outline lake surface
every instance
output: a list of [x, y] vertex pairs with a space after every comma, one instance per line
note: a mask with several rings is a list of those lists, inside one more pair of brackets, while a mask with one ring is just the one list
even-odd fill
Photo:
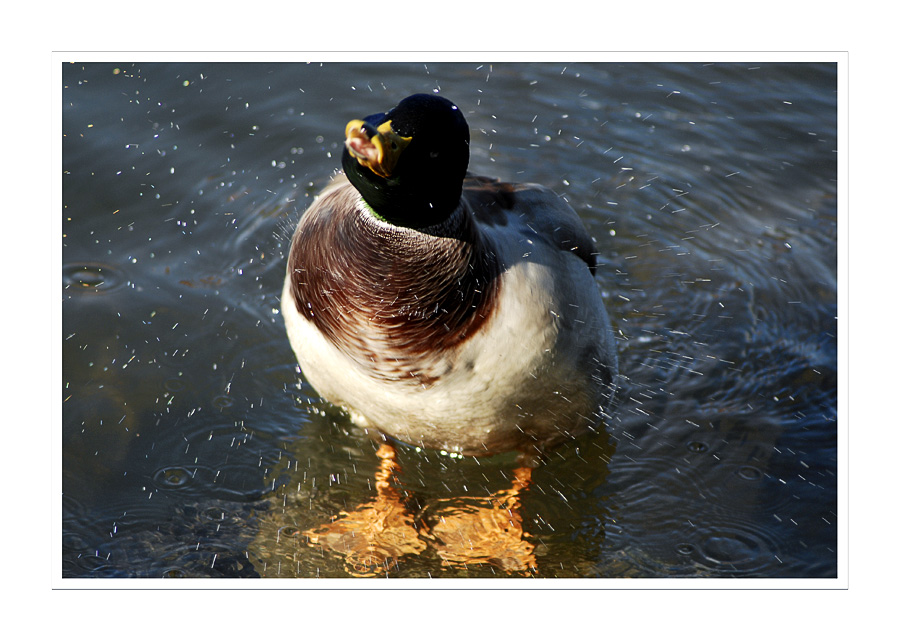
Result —
[[[448, 567], [430, 550], [400, 558], [386, 573], [398, 577], [836, 577], [838, 564], [837, 334], [837, 71], [835, 63], [623, 64], [404, 63], [400, 64], [158, 64], [124, 63], [63, 64], [62, 357], [62, 577], [353, 577], [343, 559], [308, 545], [302, 532], [374, 498], [375, 444], [301, 380], [278, 309], [289, 237], [300, 215], [338, 169], [345, 122], [390, 107], [410, 93], [438, 91], [461, 106], [472, 129], [471, 171], [510, 180], [544, 183], [569, 201], [595, 238], [603, 261], [597, 275], [618, 340], [622, 387], [604, 428], [555, 450], [520, 498], [524, 529], [533, 546], [537, 569], [509, 572], [490, 564]], [[422, 515], [442, 501], [473, 501], [508, 488], [514, 457], [462, 458], [401, 447], [397, 456], [399, 488]]]

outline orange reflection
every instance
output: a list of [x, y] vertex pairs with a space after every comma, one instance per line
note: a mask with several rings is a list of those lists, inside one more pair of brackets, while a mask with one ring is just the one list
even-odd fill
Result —
[[426, 544], [418, 538], [418, 532], [413, 524], [413, 518], [408, 512], [397, 490], [391, 485], [391, 478], [399, 469], [396, 462], [396, 451], [390, 445], [382, 444], [376, 454], [380, 460], [379, 471], [375, 474], [377, 495], [374, 501], [362, 505], [351, 513], [342, 512], [340, 517], [330, 523], [305, 532], [311, 545], [319, 545], [344, 556], [348, 571], [355, 576], [373, 576], [386, 569], [403, 554], [418, 554], [426, 548]]
[[531, 482], [531, 468], [516, 468], [512, 487], [491, 497], [463, 497], [436, 500], [424, 508], [422, 522], [417, 525], [390, 479], [399, 472], [394, 447], [383, 443], [376, 454], [380, 460], [379, 470], [376, 474], [376, 498], [351, 512], [343, 512], [330, 523], [304, 532], [312, 546], [318, 546], [344, 556], [348, 573], [358, 577], [375, 576], [386, 572], [404, 555], [419, 555], [430, 547], [446, 567], [464, 567], [477, 564], [489, 564], [508, 572], [537, 571], [533, 544], [525, 540], [529, 535], [523, 531], [519, 495]]
[[528, 535], [522, 528], [519, 493], [526, 489], [531, 479], [531, 469], [522, 467], [515, 470], [515, 478], [511, 489], [502, 491], [489, 498], [465, 498], [443, 499], [435, 502], [435, 507], [429, 507], [430, 532], [425, 534], [445, 565], [452, 567], [466, 566], [472, 564], [490, 564], [507, 571], [537, 571], [533, 544], [525, 540]]

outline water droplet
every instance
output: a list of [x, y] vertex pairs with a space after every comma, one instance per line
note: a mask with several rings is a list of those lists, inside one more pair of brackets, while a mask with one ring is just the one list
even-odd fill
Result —
[[293, 525], [284, 526], [278, 529], [278, 536], [279, 540], [283, 538], [299, 538], [303, 533], [302, 529]]
[[181, 379], [177, 378], [170, 378], [165, 381], [164, 386], [167, 391], [172, 392], [179, 392], [183, 391], [187, 388], [187, 384]]
[[683, 555], [688, 556], [692, 554], [694, 550], [694, 546], [686, 543], [682, 543], [677, 545], [675, 549], [677, 553]]
[[80, 263], [63, 265], [63, 286], [65, 291], [75, 293], [98, 292], [105, 292], [113, 290], [124, 282], [124, 277], [118, 269], [110, 266], [98, 263]]
[[158, 470], [154, 476], [154, 481], [159, 488], [180, 488], [189, 485], [195, 476], [190, 470], [180, 467], [168, 467]]
[[759, 469], [752, 466], [743, 466], [737, 470], [737, 474], [742, 478], [749, 481], [757, 481], [762, 477], [762, 473]]
[[230, 397], [221, 395], [216, 397], [212, 401], [212, 405], [220, 411], [230, 407], [235, 403]]
[[708, 445], [702, 442], [698, 441], [692, 441], [687, 444], [687, 448], [692, 452], [698, 453], [702, 453], [708, 451]]
[[209, 521], [220, 522], [225, 521], [227, 515], [226, 511], [219, 507], [210, 507], [204, 510], [202, 514], [205, 519]]
[[704, 556], [709, 560], [718, 564], [738, 564], [752, 559], [758, 555], [759, 551], [756, 541], [736, 535], [725, 535], [721, 536], [711, 536], [704, 543]]

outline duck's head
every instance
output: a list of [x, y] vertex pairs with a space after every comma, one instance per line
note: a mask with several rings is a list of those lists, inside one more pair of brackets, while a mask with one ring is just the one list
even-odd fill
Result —
[[342, 165], [347, 177], [376, 215], [395, 225], [419, 229], [443, 222], [459, 204], [469, 158], [469, 130], [466, 120], [456, 105], [442, 97], [429, 94], [416, 94], [404, 99], [391, 110], [347, 123]]

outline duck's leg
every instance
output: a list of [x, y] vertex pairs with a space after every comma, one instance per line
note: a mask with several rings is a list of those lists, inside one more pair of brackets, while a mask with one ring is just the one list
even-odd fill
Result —
[[352, 512], [343, 512], [330, 523], [304, 532], [312, 546], [320, 546], [344, 556], [348, 571], [357, 576], [373, 576], [387, 570], [391, 564], [404, 554], [418, 554], [426, 548], [426, 544], [418, 538], [418, 533], [398, 491], [390, 481], [398, 471], [395, 448], [384, 442], [376, 452], [380, 460], [379, 469], [375, 476], [377, 494], [375, 500], [360, 506]]
[[430, 531], [428, 535], [436, 552], [448, 567], [463, 567], [475, 564], [490, 564], [507, 571], [522, 571], [537, 572], [534, 545], [527, 540], [522, 524], [520, 493], [527, 489], [531, 481], [532, 467], [520, 467], [515, 469], [511, 488], [486, 498], [461, 498], [442, 500], [429, 510]]

